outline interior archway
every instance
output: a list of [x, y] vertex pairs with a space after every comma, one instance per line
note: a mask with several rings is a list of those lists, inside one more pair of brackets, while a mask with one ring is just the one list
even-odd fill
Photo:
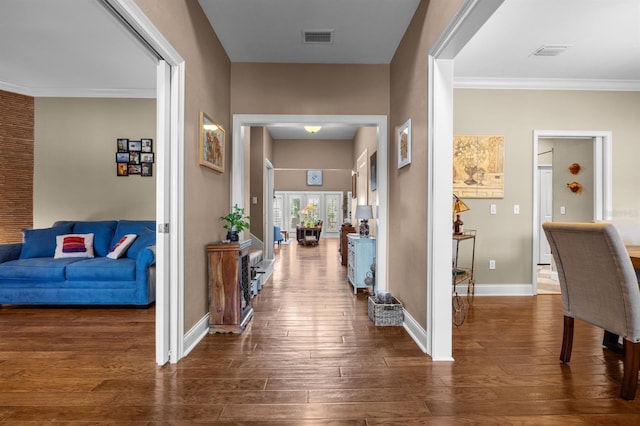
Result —
[[[377, 128], [377, 139], [378, 163], [388, 165], [387, 126], [387, 116], [373, 115], [263, 115], [233, 114], [233, 137], [235, 141], [243, 141], [245, 128], [253, 126], [288, 125], [297, 124], [341, 126], [346, 125]], [[376, 285], [379, 291], [387, 291], [388, 275], [388, 226], [387, 203], [388, 199], [387, 184], [388, 167], [379, 167], [378, 172], [378, 189], [379, 205], [377, 221], [378, 225], [377, 246], [377, 256]], [[244, 172], [245, 147], [243, 143], [234, 143], [232, 147], [232, 178], [231, 205], [237, 204], [243, 206], [246, 198]], [[271, 222], [267, 227], [273, 226]]]

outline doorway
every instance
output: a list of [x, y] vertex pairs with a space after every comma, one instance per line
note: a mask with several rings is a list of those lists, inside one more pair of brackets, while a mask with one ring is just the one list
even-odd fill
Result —
[[[547, 275], [553, 282], [554, 270], [550, 254], [545, 256], [547, 248], [546, 238], [541, 227], [544, 222], [549, 220], [566, 222], [575, 221], [610, 220], [612, 209], [612, 180], [611, 131], [569, 131], [535, 130], [533, 138], [533, 170], [535, 175], [533, 181], [533, 223], [532, 294], [539, 294], [539, 280], [543, 285], [543, 291], [547, 288]], [[583, 184], [584, 192], [582, 197], [565, 186], [574, 181]], [[552, 269], [546, 274], [546, 270], [540, 271], [539, 264], [545, 263], [547, 258]], [[582, 163], [582, 170], [576, 172], [568, 170], [569, 166]], [[552, 198], [549, 207], [549, 190]], [[551, 188], [549, 188], [548, 178], [551, 178]], [[553, 174], [558, 175], [554, 183]]]
[[[235, 140], [245, 140], [245, 134], [251, 126], [263, 127], [273, 125], [321, 125], [336, 126], [345, 125], [363, 127], [377, 127], [377, 156], [379, 164], [387, 164], [387, 116], [381, 115], [289, 115], [267, 114], [233, 114], [233, 136]], [[388, 271], [388, 257], [387, 190], [387, 169], [383, 167], [378, 169], [377, 188], [380, 205], [377, 218], [378, 230], [376, 241], [377, 258], [376, 283], [377, 288], [382, 291], [387, 289]], [[231, 204], [244, 205], [246, 197], [245, 190], [245, 146], [241, 143], [233, 143], [232, 148], [232, 162]], [[273, 222], [264, 224], [269, 229], [273, 229]]]

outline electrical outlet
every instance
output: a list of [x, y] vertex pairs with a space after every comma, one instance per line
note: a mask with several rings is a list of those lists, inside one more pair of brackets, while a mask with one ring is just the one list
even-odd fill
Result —
[[489, 269], [493, 270], [496, 269], [496, 265], [495, 260], [491, 259], [493, 260], [489, 260]]
[[513, 213], [516, 215], [520, 214], [520, 208], [519, 204], [515, 204], [513, 208]]
[[561, 215], [565, 215], [566, 214], [566, 210], [565, 206], [561, 206], [560, 209], [560, 213]]

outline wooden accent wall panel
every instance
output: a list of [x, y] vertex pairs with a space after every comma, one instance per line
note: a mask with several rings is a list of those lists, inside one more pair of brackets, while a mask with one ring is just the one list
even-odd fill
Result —
[[33, 186], [34, 164], [34, 98], [0, 90], [0, 243], [21, 242], [22, 238], [21, 229], [33, 227]]

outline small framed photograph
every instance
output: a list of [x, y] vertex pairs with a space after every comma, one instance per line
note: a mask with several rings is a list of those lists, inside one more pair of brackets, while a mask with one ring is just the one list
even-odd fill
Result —
[[135, 151], [140, 152], [141, 150], [141, 141], [139, 140], [135, 141], [129, 140], [128, 145], [128, 149], [131, 153], [131, 151]]
[[128, 176], [128, 163], [117, 163], [117, 176]]
[[154, 153], [146, 152], [143, 151], [140, 156], [140, 159], [141, 163], [154, 163]]
[[398, 130], [397, 134], [398, 162], [398, 169], [410, 164], [411, 162], [411, 119], [408, 119]]
[[117, 141], [117, 152], [121, 153], [124, 152], [128, 152], [128, 146], [129, 140], [126, 138], [118, 138]]
[[200, 137], [199, 164], [224, 174], [225, 139], [225, 132], [221, 125], [214, 122], [204, 112], [200, 112]]
[[130, 152], [129, 153], [129, 163], [132, 164], [136, 164], [136, 165], [141, 163], [141, 153], [136, 151], [132, 151]]
[[140, 175], [141, 173], [141, 165], [139, 164], [128, 164], [128, 174], [131, 175]]
[[129, 162], [130, 154], [127, 152], [117, 152], [116, 155], [116, 162], [119, 163], [127, 163]]
[[141, 139], [141, 151], [144, 152], [148, 153], [153, 152], [153, 140], [148, 138], [144, 138], [146, 139]]
[[152, 175], [153, 164], [151, 163], [142, 163], [141, 168], [141, 176], [146, 177], [151, 177]]

